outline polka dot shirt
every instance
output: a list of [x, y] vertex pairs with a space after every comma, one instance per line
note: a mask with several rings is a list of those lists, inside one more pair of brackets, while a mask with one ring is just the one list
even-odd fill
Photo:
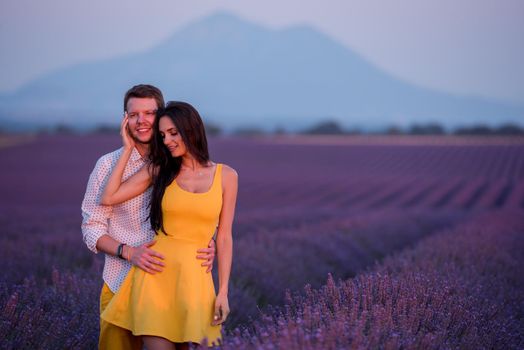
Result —
[[[148, 207], [151, 196], [151, 187], [142, 194], [118, 205], [106, 206], [99, 204], [100, 198], [111, 172], [122, 152], [122, 148], [99, 158], [90, 176], [82, 205], [82, 214], [83, 218], [82, 225], [83, 240], [91, 251], [97, 253], [96, 243], [102, 235], [108, 235], [117, 241], [132, 246], [138, 246], [152, 240], [155, 236], [148, 219], [149, 211]], [[103, 272], [103, 278], [113, 293], [117, 291], [125, 278], [131, 266], [129, 262], [112, 255], [106, 254]], [[145, 162], [136, 149], [134, 149], [124, 171], [123, 180], [125, 180], [141, 169]]]

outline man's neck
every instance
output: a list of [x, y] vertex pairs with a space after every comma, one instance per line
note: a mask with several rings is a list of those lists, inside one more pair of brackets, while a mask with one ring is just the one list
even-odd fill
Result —
[[135, 147], [141, 156], [142, 158], [146, 158], [149, 154], [149, 152], [150, 148], [148, 144], [136, 143], [135, 142]]

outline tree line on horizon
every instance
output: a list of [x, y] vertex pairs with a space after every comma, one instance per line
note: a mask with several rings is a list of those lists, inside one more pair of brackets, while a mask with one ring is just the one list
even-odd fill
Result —
[[[288, 130], [283, 127], [277, 127], [272, 130], [267, 130], [257, 126], [236, 128], [231, 131], [226, 131], [219, 125], [213, 122], [205, 121], [206, 132], [210, 136], [230, 135], [239, 136], [292, 135], [410, 135], [488, 135], [509, 136], [524, 135], [524, 127], [513, 123], [508, 123], [497, 126], [490, 126], [483, 124], [475, 124], [468, 126], [462, 126], [454, 128], [446, 128], [438, 123], [428, 123], [422, 124], [414, 123], [407, 127], [402, 127], [395, 125], [391, 125], [380, 129], [368, 130], [356, 127], [350, 128], [345, 128], [338, 122], [334, 120], [323, 120], [312, 126], [295, 131]], [[41, 127], [35, 131], [39, 134], [73, 134], [80, 133], [109, 134], [119, 133], [119, 129], [118, 125], [101, 124], [89, 130], [80, 130], [64, 123], [46, 127]], [[14, 132], [4, 128], [0, 127], [0, 135], [19, 133], [24, 133], [24, 131]]]

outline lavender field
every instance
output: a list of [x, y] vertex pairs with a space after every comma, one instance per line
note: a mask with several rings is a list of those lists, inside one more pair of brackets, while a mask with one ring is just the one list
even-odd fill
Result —
[[[382, 348], [387, 349], [524, 349], [524, 251], [524, 139], [515, 138], [414, 137], [294, 138], [281, 137], [274, 139], [211, 139], [210, 148], [213, 160], [231, 165], [239, 172], [239, 194], [234, 232], [235, 247], [230, 296], [231, 311], [223, 348], [300, 349]], [[98, 330], [98, 297], [101, 286], [102, 256], [92, 254], [82, 243], [80, 205], [90, 171], [99, 156], [120, 146], [119, 137], [110, 135], [42, 136], [17, 143], [0, 143], [0, 245], [0, 260], [3, 270], [0, 279], [0, 349], [96, 349]]]

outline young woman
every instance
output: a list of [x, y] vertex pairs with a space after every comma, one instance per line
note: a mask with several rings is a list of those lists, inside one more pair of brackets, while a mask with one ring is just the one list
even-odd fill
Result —
[[[182, 102], [169, 102], [166, 108], [157, 112], [150, 158], [151, 163], [122, 183], [122, 175], [134, 145], [127, 132], [128, 115], [122, 122], [121, 132], [124, 145], [122, 153], [104, 190], [100, 203], [108, 205], [117, 204], [134, 197], [153, 185], [150, 215], [151, 224], [157, 233], [155, 250], [164, 255], [165, 268], [161, 273], [150, 274], [134, 267], [101, 316], [106, 321], [130, 330], [136, 335], [142, 335], [147, 350], [188, 348], [188, 342], [201, 343], [204, 338], [209, 344], [216, 343], [220, 336], [220, 324], [224, 322], [229, 314], [228, 295], [228, 284], [232, 260], [232, 225], [237, 195], [238, 177], [234, 169], [222, 164], [216, 164], [209, 159], [205, 130], [198, 112], [189, 104]], [[219, 286], [216, 297], [211, 274], [194, 259], [194, 250], [207, 244], [216, 231]]]

